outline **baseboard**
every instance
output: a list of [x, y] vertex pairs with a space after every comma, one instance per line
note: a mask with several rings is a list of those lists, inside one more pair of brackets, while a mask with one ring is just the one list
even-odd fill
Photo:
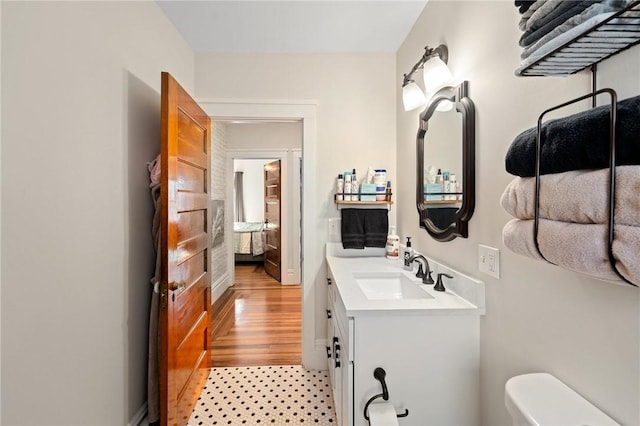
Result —
[[211, 289], [211, 303], [213, 304], [224, 292], [230, 285], [229, 280], [230, 282], [230, 274], [227, 272], [221, 276], [216, 280], [212, 284]]
[[129, 426], [142, 426], [143, 424], [147, 425], [146, 420], [148, 406], [146, 401], [141, 407], [135, 414], [128, 424], [126, 425]]

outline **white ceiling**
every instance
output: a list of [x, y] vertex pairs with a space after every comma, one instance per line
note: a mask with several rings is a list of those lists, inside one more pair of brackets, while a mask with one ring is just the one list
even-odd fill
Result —
[[155, 0], [195, 52], [238, 53], [291, 53], [396, 52], [424, 8], [427, 0], [365, 1], [309, 1], [305, 0], [291, 1], [247, 1], [241, 0], [229, 1], [207, 0], [194, 1], [188, 0]]

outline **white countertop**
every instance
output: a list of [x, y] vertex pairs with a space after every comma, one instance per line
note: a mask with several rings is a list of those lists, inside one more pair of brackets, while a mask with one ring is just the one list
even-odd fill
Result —
[[[433, 285], [426, 285], [421, 283], [421, 279], [414, 276], [417, 265], [413, 272], [404, 270], [402, 260], [390, 260], [376, 252], [366, 252], [354, 250], [343, 250], [341, 243], [327, 243], [326, 257], [328, 265], [347, 312], [347, 316], [383, 311], [387, 313], [391, 311], [398, 313], [436, 315], [483, 315], [485, 311], [484, 306], [484, 283], [438, 263], [427, 257], [435, 280], [438, 272], [450, 273], [455, 279], [444, 278], [445, 292], [433, 291]], [[363, 273], [371, 274], [378, 273], [401, 273], [427, 292], [432, 298], [417, 299], [381, 300], [372, 300], [367, 298], [357, 283], [354, 274]], [[359, 252], [363, 253], [361, 257], [356, 256]]]

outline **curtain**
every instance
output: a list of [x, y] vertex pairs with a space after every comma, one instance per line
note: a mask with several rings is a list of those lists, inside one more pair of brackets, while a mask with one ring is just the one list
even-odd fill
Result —
[[235, 172], [234, 181], [235, 207], [235, 211], [234, 222], [245, 222], [244, 196], [243, 187], [243, 173], [244, 172], [240, 171]]

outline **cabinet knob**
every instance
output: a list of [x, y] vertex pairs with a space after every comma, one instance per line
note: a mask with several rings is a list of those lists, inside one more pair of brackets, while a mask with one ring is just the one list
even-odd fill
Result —
[[332, 318], [332, 314], [331, 310], [328, 309], [326, 310], [327, 314], [327, 318], [330, 319]]

